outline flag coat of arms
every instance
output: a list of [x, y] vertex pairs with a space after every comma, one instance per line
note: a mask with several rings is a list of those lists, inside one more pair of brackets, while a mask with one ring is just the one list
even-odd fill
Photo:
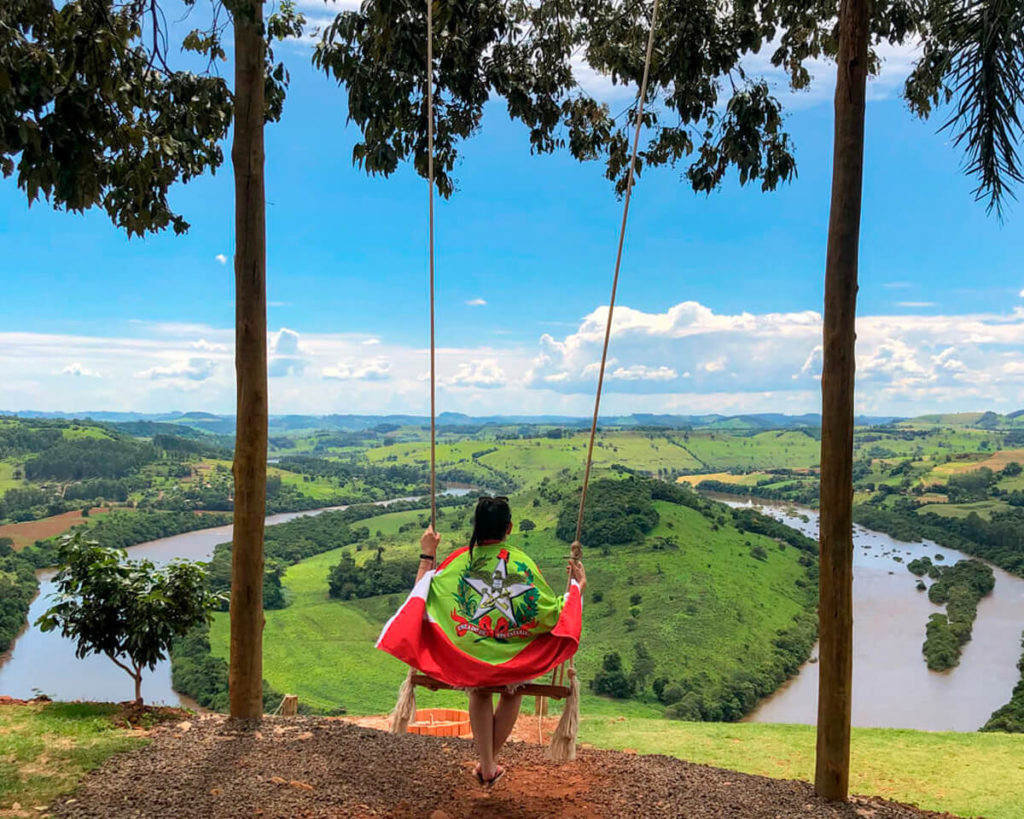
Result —
[[467, 546], [454, 552], [435, 570], [426, 573], [415, 586], [406, 601], [384, 627], [376, 646], [421, 672], [451, 686], [463, 688], [512, 685], [539, 677], [571, 657], [578, 650], [582, 621], [582, 599], [578, 582], [572, 581], [566, 595], [555, 595], [530, 557], [520, 549], [501, 544], [475, 546], [471, 556]]

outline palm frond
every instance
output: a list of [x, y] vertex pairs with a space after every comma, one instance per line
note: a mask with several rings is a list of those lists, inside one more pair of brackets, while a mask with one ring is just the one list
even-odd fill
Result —
[[978, 200], [987, 200], [987, 210], [995, 210], [1001, 219], [1006, 198], [1015, 198], [1013, 186], [1024, 181], [1024, 175], [1018, 151], [1022, 136], [1021, 109], [1024, 105], [1024, 4], [1017, 0], [968, 0], [947, 4], [948, 13], [938, 28], [939, 37], [947, 43], [949, 57], [947, 79], [955, 110], [941, 128], [952, 133], [953, 144], [964, 151], [966, 171], [980, 181], [974, 193]]

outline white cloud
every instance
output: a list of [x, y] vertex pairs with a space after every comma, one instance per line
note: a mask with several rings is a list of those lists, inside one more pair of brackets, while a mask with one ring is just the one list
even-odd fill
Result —
[[186, 360], [164, 366], [156, 366], [137, 373], [136, 377], [143, 379], [156, 380], [167, 379], [197, 381], [204, 381], [208, 379], [214, 374], [215, 362], [207, 358], [190, 358]]
[[303, 355], [300, 345], [300, 337], [298, 333], [288, 328], [282, 327], [277, 333], [271, 335], [270, 346], [270, 355], [268, 361], [268, 377], [275, 378], [302, 375], [308, 363], [308, 359]]
[[1024, 289], [1022, 289], [1018, 294], [1020, 298], [1024, 299]]
[[629, 367], [617, 367], [608, 373], [608, 379], [617, 379], [631, 381], [639, 380], [670, 381], [678, 377], [677, 371], [664, 365], [654, 368], [640, 364], [636, 364]]
[[474, 298], [465, 302], [466, 305], [471, 306], [483, 306], [487, 305], [487, 301], [482, 298]]
[[218, 261], [221, 265], [225, 265], [228, 260], [226, 255], [222, 254], [218, 254], [215, 256], [215, 260]]
[[[815, 408], [822, 363], [821, 316], [814, 312], [721, 315], [698, 303], [686, 302], [659, 313], [647, 313], [627, 307], [616, 308], [611, 344], [616, 363], [609, 365], [605, 388], [609, 394], [627, 394], [631, 403], [643, 396], [734, 395], [762, 396], [805, 395], [807, 411]], [[1017, 366], [1024, 356], [1024, 307], [1007, 314], [866, 316], [858, 319], [858, 399], [880, 411], [897, 412], [914, 405], [922, 411], [953, 401], [960, 407], [989, 406], [1015, 407], [1024, 386], [1024, 366]], [[524, 381], [530, 389], [588, 396], [595, 387], [607, 310], [604, 306], [583, 319], [577, 330], [560, 339], [545, 334]]]
[[904, 289], [912, 287], [912, 282], [901, 281], [896, 281], [892, 282], [888, 282], [882, 283], [881, 287], [888, 289]]
[[934, 307], [937, 303], [928, 301], [902, 301], [897, 303], [897, 306], [908, 308], [919, 308]]
[[225, 345], [212, 343], [201, 337], [198, 341], [192, 342], [190, 346], [194, 349], [209, 352], [221, 352], [226, 349]]
[[362, 345], [367, 346], [379, 345], [381, 343], [379, 338], [372, 337], [365, 339], [361, 342]]
[[497, 389], [506, 385], [506, 375], [495, 359], [487, 359], [461, 363], [453, 375], [442, 380], [442, 384], [457, 388], [474, 387], [482, 389]]
[[61, 370], [61, 375], [68, 375], [86, 377], [101, 378], [100, 373], [90, 369], [77, 361], [68, 365]]
[[327, 367], [322, 370], [322, 375], [325, 379], [342, 380], [380, 381], [387, 380], [391, 366], [390, 362], [385, 358], [379, 357], [372, 359], [340, 361], [334, 367]]

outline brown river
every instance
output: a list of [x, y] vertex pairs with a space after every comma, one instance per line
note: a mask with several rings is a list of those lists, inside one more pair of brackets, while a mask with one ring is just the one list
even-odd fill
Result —
[[[946, 672], [929, 672], [921, 652], [928, 615], [945, 609], [929, 603], [926, 592], [916, 591], [917, 579], [906, 569], [906, 562], [917, 557], [943, 555], [947, 565], [969, 556], [928, 542], [906, 543], [856, 526], [854, 538], [854, 654], [852, 721], [858, 726], [965, 731], [977, 731], [995, 709], [1006, 703], [1020, 675], [1016, 665], [1021, 653], [1021, 634], [1024, 629], [1024, 580], [993, 566], [996, 581], [994, 591], [980, 602], [971, 640], [964, 648], [959, 666]], [[818, 667], [814, 661], [805, 664], [798, 675], [762, 702], [746, 721], [814, 724], [817, 705]], [[818, 526], [817, 514], [810, 510], [759, 503], [763, 511], [816, 539]]]

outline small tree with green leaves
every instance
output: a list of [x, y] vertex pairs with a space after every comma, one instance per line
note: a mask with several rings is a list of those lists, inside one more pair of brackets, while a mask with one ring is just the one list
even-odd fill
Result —
[[59, 554], [61, 568], [54, 579], [57, 590], [56, 601], [37, 621], [36, 625], [44, 632], [56, 630], [76, 643], [76, 656], [83, 658], [90, 654], [103, 654], [132, 677], [135, 684], [135, 705], [142, 706], [141, 684], [143, 672], [165, 659], [173, 641], [210, 619], [210, 613], [220, 602], [220, 596], [207, 591], [203, 564], [177, 560], [159, 568], [148, 560], [129, 561], [123, 550], [102, 546], [79, 533], [63, 538]]

